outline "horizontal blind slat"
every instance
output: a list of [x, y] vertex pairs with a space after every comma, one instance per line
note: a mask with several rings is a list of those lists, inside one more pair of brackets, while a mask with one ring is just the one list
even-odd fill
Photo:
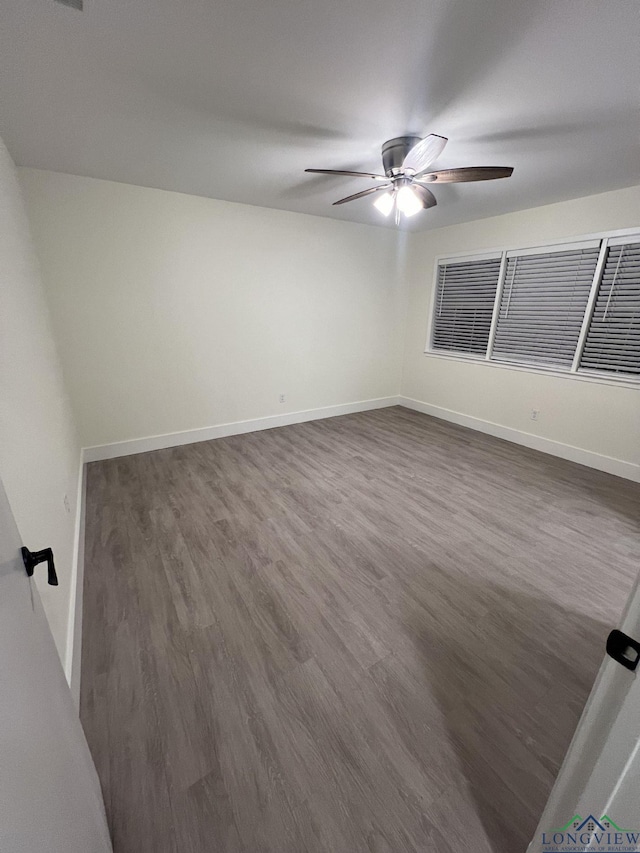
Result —
[[484, 355], [488, 344], [501, 261], [500, 256], [488, 259], [475, 259], [462, 262], [445, 262], [439, 264], [434, 307], [432, 342], [433, 349], [463, 352]]
[[599, 249], [597, 245], [560, 252], [540, 252], [523, 255], [509, 253], [505, 281], [498, 313], [498, 322], [492, 355], [497, 359], [517, 361], [521, 363], [549, 364], [569, 368], [573, 360], [596, 267]]
[[609, 246], [604, 269], [580, 362], [580, 368], [584, 369], [640, 375], [640, 243], [621, 243]]

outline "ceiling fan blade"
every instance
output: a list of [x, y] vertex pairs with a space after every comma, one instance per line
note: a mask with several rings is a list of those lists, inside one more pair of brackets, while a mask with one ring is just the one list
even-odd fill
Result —
[[360, 177], [366, 177], [371, 179], [387, 181], [389, 179], [385, 176], [371, 173], [343, 170], [319, 169], [304, 169], [308, 173], [345, 176]]
[[426, 173], [421, 173], [415, 176], [414, 180], [418, 180], [425, 183], [436, 183], [471, 182], [497, 179], [510, 177], [514, 171], [513, 167], [463, 167], [465, 168], [448, 169]]
[[430, 134], [419, 142], [409, 151], [402, 164], [402, 171], [410, 169], [416, 172], [424, 171], [429, 165], [433, 161], [441, 154], [448, 141], [447, 138], [434, 134]]
[[349, 196], [341, 199], [333, 203], [334, 206], [343, 204], [360, 198], [379, 191], [389, 189], [392, 185], [389, 183], [384, 185], [373, 187]]
[[415, 192], [422, 202], [424, 210], [437, 205], [437, 200], [431, 191], [426, 187], [412, 182], [411, 186], [414, 192]]

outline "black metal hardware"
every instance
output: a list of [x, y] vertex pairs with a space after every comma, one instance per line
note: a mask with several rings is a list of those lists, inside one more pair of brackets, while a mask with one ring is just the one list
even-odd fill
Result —
[[616, 629], [611, 632], [607, 640], [606, 649], [607, 654], [613, 659], [629, 670], [634, 671], [640, 661], [640, 643], [630, 637], [624, 633]]
[[30, 578], [34, 573], [35, 566], [46, 561], [48, 568], [48, 584], [56, 586], [59, 584], [54, 564], [53, 552], [51, 548], [47, 548], [36, 552], [31, 552], [27, 547], [22, 547], [21, 550], [23, 560], [27, 574]]

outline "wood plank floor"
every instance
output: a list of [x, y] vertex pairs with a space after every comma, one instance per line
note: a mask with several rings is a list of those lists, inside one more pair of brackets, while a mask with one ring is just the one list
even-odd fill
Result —
[[618, 618], [640, 563], [640, 486], [397, 407], [89, 464], [88, 473], [81, 716], [100, 776], [116, 853], [397, 853], [407, 851], [519, 853], [527, 847], [603, 655], [605, 636]]

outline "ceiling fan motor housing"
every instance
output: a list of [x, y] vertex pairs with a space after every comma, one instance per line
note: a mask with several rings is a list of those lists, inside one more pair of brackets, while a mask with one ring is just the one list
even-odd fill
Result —
[[385, 173], [389, 178], [401, 172], [402, 163], [409, 152], [417, 143], [421, 141], [421, 137], [417, 136], [403, 136], [394, 138], [385, 142], [382, 146], [382, 160]]

